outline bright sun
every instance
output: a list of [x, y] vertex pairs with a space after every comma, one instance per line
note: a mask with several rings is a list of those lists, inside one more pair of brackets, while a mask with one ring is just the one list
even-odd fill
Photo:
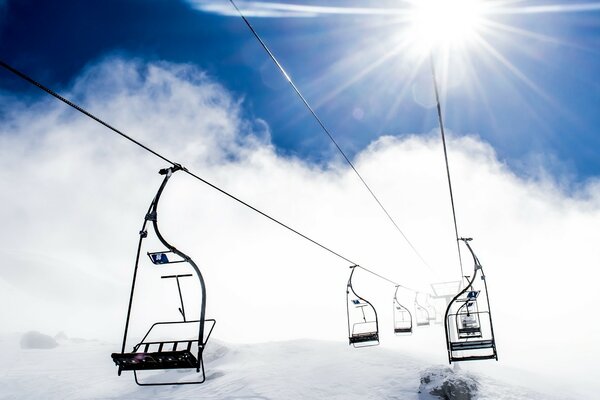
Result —
[[441, 47], [445, 48], [463, 46], [474, 40], [484, 21], [485, 7], [483, 0], [418, 0], [413, 2], [408, 17], [411, 35], [420, 50], [427, 51], [435, 47]]

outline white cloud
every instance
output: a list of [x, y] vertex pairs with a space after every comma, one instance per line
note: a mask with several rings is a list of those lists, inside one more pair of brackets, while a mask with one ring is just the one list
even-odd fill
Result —
[[[406, 14], [406, 9], [397, 8], [369, 7], [356, 7], [322, 6], [275, 2], [237, 0], [236, 4], [246, 17], [269, 18], [302, 18], [332, 15], [397, 15]], [[221, 2], [217, 3], [209, 0], [188, 0], [188, 3], [194, 8], [201, 11], [213, 13], [225, 16], [234, 16], [238, 18], [239, 14], [229, 2]]]
[[511, 14], [530, 14], [553, 13], [570, 13], [591, 12], [600, 10], [600, 2], [585, 2], [587, 3], [565, 4], [552, 4], [533, 6], [508, 7], [499, 11], [500, 13]]
[[[111, 59], [88, 68], [66, 94], [102, 118], [170, 158], [354, 260], [410, 286], [424, 288], [430, 281], [454, 279], [458, 271], [441, 147], [435, 134], [382, 138], [357, 155], [358, 168], [436, 272], [429, 274], [381, 213], [355, 177], [341, 162], [322, 168], [276, 154], [269, 141], [268, 126], [262, 121], [249, 121], [241, 117], [243, 104], [207, 75], [190, 66]], [[72, 336], [100, 337], [118, 342], [122, 331], [138, 232], [148, 205], [162, 178], [155, 172], [166, 164], [50, 98], [34, 104], [9, 105], [7, 96], [2, 101], [6, 110], [0, 134], [0, 173], [3, 189], [0, 193], [1, 244], [0, 288], [11, 307], [2, 307], [3, 331], [65, 331]], [[492, 148], [475, 137], [450, 137], [449, 150], [461, 234], [475, 236], [474, 244], [488, 277], [501, 363], [477, 363], [475, 368], [501, 372], [502, 366], [516, 366], [569, 383], [598, 385], [585, 377], [597, 375], [599, 325], [595, 308], [600, 302], [598, 287], [600, 192], [598, 184], [589, 184], [575, 195], [567, 193], [551, 180], [521, 179], [498, 160]], [[216, 337], [238, 341], [257, 341], [304, 337], [345, 340], [345, 285], [349, 271], [345, 263], [179, 172], [169, 185], [160, 209], [163, 232], [176, 246], [189, 253], [201, 267], [207, 281], [209, 316], [218, 318]], [[406, 340], [389, 335], [393, 286], [357, 272], [355, 290], [374, 301], [379, 311], [385, 344], [417, 350], [438, 362], [445, 362], [445, 349], [439, 333], [418, 334]], [[140, 287], [140, 297], [157, 306], [169, 301]], [[152, 312], [136, 307], [150, 321]]]

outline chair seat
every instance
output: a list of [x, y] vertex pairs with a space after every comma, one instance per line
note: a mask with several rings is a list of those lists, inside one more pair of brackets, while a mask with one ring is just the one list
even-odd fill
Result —
[[396, 333], [408, 333], [412, 332], [412, 328], [395, 328], [394, 331]]
[[475, 332], [477, 333], [459, 333], [458, 338], [461, 339], [480, 338], [482, 337], [482, 334], [479, 332]]
[[173, 369], [196, 368], [198, 364], [196, 357], [188, 350], [182, 350], [180, 351], [150, 352], [120, 353], [113, 353], [111, 357], [120, 370], [146, 370], [169, 369]]
[[494, 348], [494, 340], [479, 340], [477, 341], [453, 342], [450, 343], [450, 348], [452, 351], [471, 350], [481, 349]]
[[466, 328], [462, 328], [458, 329], [458, 332], [461, 333], [477, 333], [481, 332], [481, 329], [478, 327], [464, 327]]
[[378, 332], [365, 332], [367, 333], [363, 333], [353, 334], [353, 335], [349, 337], [350, 344], [359, 343], [361, 343], [373, 341], [379, 341], [379, 339]]

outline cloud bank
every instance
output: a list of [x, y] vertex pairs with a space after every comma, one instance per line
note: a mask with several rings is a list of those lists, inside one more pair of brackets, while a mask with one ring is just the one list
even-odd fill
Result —
[[[279, 155], [269, 140], [269, 128], [262, 120], [245, 115], [243, 102], [201, 71], [186, 65], [108, 59], [89, 67], [64, 94], [147, 145], [346, 256], [408, 286], [426, 290], [431, 282], [456, 279], [459, 274], [441, 149], [436, 133], [379, 138], [354, 159], [358, 168], [432, 268], [425, 268], [381, 213], [350, 170], [336, 160], [323, 167]], [[1, 220], [0, 289], [10, 307], [2, 307], [2, 331], [65, 331], [71, 336], [95, 337], [118, 342], [122, 333], [138, 234], [146, 209], [160, 182], [158, 170], [164, 163], [52, 99], [23, 104], [6, 92], [0, 98], [4, 110], [0, 134]], [[476, 365], [498, 374], [504, 366], [534, 371], [545, 379], [596, 388], [599, 325], [594, 307], [600, 303], [598, 285], [600, 186], [592, 181], [576, 193], [568, 193], [550, 178], [531, 180], [517, 176], [498, 160], [493, 149], [475, 136], [451, 136], [449, 148], [460, 233], [475, 238], [473, 245], [487, 273], [501, 362]], [[198, 262], [208, 285], [208, 315], [218, 320], [215, 336], [232, 342], [265, 341], [304, 337], [344, 341], [346, 335], [345, 286], [349, 272], [347, 264], [187, 176], [175, 174], [160, 208], [163, 234]], [[418, 333], [407, 339], [390, 335], [393, 286], [359, 271], [355, 277], [355, 289], [377, 306], [385, 345], [409, 349], [440, 363], [445, 362], [445, 349], [440, 330]], [[158, 308], [163, 299], [140, 287], [140, 297]], [[142, 321], [152, 321], [153, 308], [135, 304]], [[402, 299], [409, 304], [413, 296], [406, 293]], [[465, 254], [465, 268], [473, 266]]]

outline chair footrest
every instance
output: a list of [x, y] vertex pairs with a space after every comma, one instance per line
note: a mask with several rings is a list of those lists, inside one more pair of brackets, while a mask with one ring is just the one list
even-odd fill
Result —
[[494, 354], [478, 356], [474, 356], [456, 357], [451, 357], [450, 361], [452, 362], [465, 361], [469, 361], [488, 360], [493, 359], [497, 360], [498, 359], [496, 354], [494, 352]]
[[147, 353], [143, 352], [129, 353], [113, 353], [111, 357], [120, 370], [141, 370], [172, 369], [197, 368], [198, 362], [195, 356], [188, 350], [180, 351], [152, 352]]

